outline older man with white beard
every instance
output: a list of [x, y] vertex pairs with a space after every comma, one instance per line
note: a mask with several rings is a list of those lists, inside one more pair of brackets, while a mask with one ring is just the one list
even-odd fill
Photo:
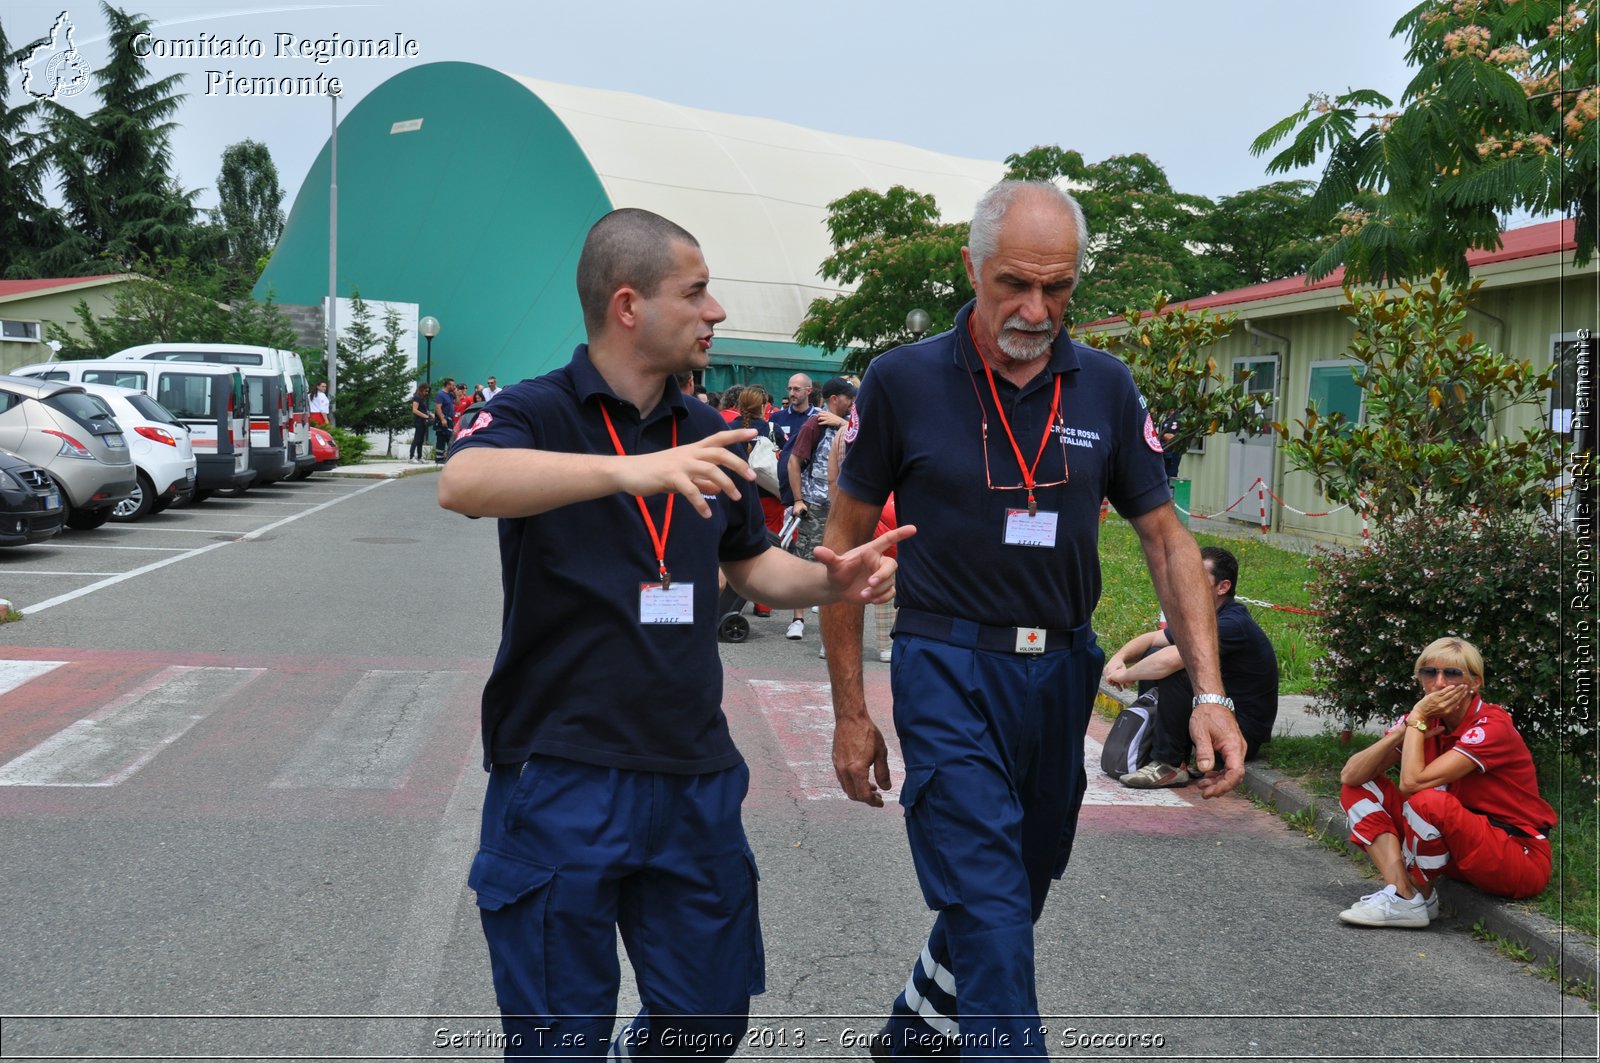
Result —
[[[1034, 985], [1033, 930], [1050, 884], [1065, 869], [1084, 792], [1083, 742], [1104, 657], [1088, 624], [1101, 591], [1097, 546], [1099, 501], [1106, 496], [1137, 530], [1160, 601], [1189, 665], [1197, 696], [1191, 726], [1202, 795], [1227, 793], [1242, 777], [1244, 744], [1220, 684], [1213, 606], [1197, 546], [1175, 516], [1154, 425], [1125, 365], [1062, 334], [1063, 314], [1079, 277], [1086, 234], [1079, 205], [1053, 185], [1003, 181], [979, 200], [963, 259], [976, 294], [949, 331], [876, 358], [857, 396], [859, 431], [843, 463], [824, 542], [837, 551], [867, 541], [891, 490], [901, 520], [916, 523], [920, 535], [900, 546], [901, 580], [892, 665], [893, 714], [907, 773], [901, 793], [919, 885], [937, 920], [873, 1050], [873, 1055], [1047, 1056]], [[885, 740], [867, 711], [861, 679], [861, 608], [829, 605], [823, 628], [835, 704], [834, 767], [848, 797], [877, 807], [890, 785]]]

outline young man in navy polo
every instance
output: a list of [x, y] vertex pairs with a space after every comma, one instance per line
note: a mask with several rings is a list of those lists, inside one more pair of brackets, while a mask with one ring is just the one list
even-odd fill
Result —
[[[859, 429], [843, 463], [824, 543], [834, 549], [868, 541], [891, 490], [899, 517], [923, 529], [899, 549], [903, 569], [891, 672], [895, 723], [907, 772], [901, 795], [916, 872], [926, 903], [939, 914], [873, 1055], [1048, 1056], [1035, 994], [1033, 928], [1051, 882], [1065, 870], [1084, 790], [1083, 741], [1103, 659], [1088, 625], [1101, 589], [1097, 549], [1099, 503], [1107, 496], [1138, 534], [1163, 607], [1184, 646], [1198, 700], [1191, 722], [1199, 769], [1227, 768], [1199, 784], [1206, 797], [1228, 791], [1242, 776], [1243, 741], [1221, 694], [1214, 621], [1197, 547], [1174, 515], [1153, 423], [1126, 367], [1109, 355], [1072, 342], [1060, 327], [1081, 267], [1086, 235], [1078, 205], [1053, 185], [1003, 181], [979, 200], [963, 257], [977, 298], [958, 313], [953, 330], [883, 354], [873, 362], [857, 397]], [[823, 627], [835, 707], [834, 765], [849, 798], [880, 806], [890, 781], [884, 739], [868, 713], [861, 683], [861, 609], [827, 606]]]
[[[498, 517], [505, 594], [502, 642], [482, 700], [485, 761], [490, 773], [479, 851], [470, 873], [490, 952], [509, 1056], [597, 1055], [729, 1057], [743, 1035], [750, 994], [762, 991], [764, 976], [754, 863], [739, 817], [749, 775], [721, 711], [722, 673], [716, 645], [718, 566], [744, 597], [788, 606], [820, 600], [878, 601], [892, 596], [894, 563], [883, 552], [905, 535], [891, 534], [842, 556], [821, 548], [815, 564], [768, 547], [752, 473], [740, 455], [754, 430], [728, 430], [716, 411], [683, 395], [673, 374], [706, 368], [714, 328], [726, 315], [708, 290], [708, 272], [696, 240], [680, 227], [648, 211], [625, 209], [607, 214], [591, 229], [578, 262], [578, 288], [589, 340], [563, 369], [505, 388], [458, 441], [438, 485], [441, 505], [469, 515]], [[619, 930], [634, 969], [643, 1008], [613, 1040]]]

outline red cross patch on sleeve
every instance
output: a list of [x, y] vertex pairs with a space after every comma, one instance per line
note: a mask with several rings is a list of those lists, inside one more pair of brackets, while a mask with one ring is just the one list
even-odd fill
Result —
[[1157, 434], [1150, 414], [1147, 411], [1143, 432], [1144, 440], [1149, 449], [1158, 454], [1165, 453]]

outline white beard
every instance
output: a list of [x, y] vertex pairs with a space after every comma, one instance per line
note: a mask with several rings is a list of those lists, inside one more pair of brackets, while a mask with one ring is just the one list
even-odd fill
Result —
[[1031, 362], [1049, 353], [1059, 328], [1048, 323], [1042, 326], [1032, 326], [1018, 314], [1007, 319], [998, 335], [997, 345], [1006, 356], [1016, 362]]

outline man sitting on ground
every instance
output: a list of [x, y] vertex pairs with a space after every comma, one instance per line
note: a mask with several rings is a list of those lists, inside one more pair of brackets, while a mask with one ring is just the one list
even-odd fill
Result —
[[[1269, 741], [1277, 710], [1279, 669], [1272, 644], [1246, 608], [1235, 600], [1239, 564], [1233, 553], [1211, 545], [1200, 550], [1217, 608], [1217, 630], [1223, 686], [1229, 692], [1239, 727], [1247, 742], [1245, 761], [1255, 759], [1261, 745]], [[1185, 785], [1192, 777], [1184, 766], [1191, 753], [1189, 724], [1194, 696], [1181, 651], [1164, 628], [1135, 637], [1113, 654], [1104, 667], [1104, 679], [1119, 689], [1137, 682], [1141, 693], [1153, 686], [1158, 696], [1151, 761], [1137, 771], [1120, 777], [1125, 786], [1142, 789]]]

